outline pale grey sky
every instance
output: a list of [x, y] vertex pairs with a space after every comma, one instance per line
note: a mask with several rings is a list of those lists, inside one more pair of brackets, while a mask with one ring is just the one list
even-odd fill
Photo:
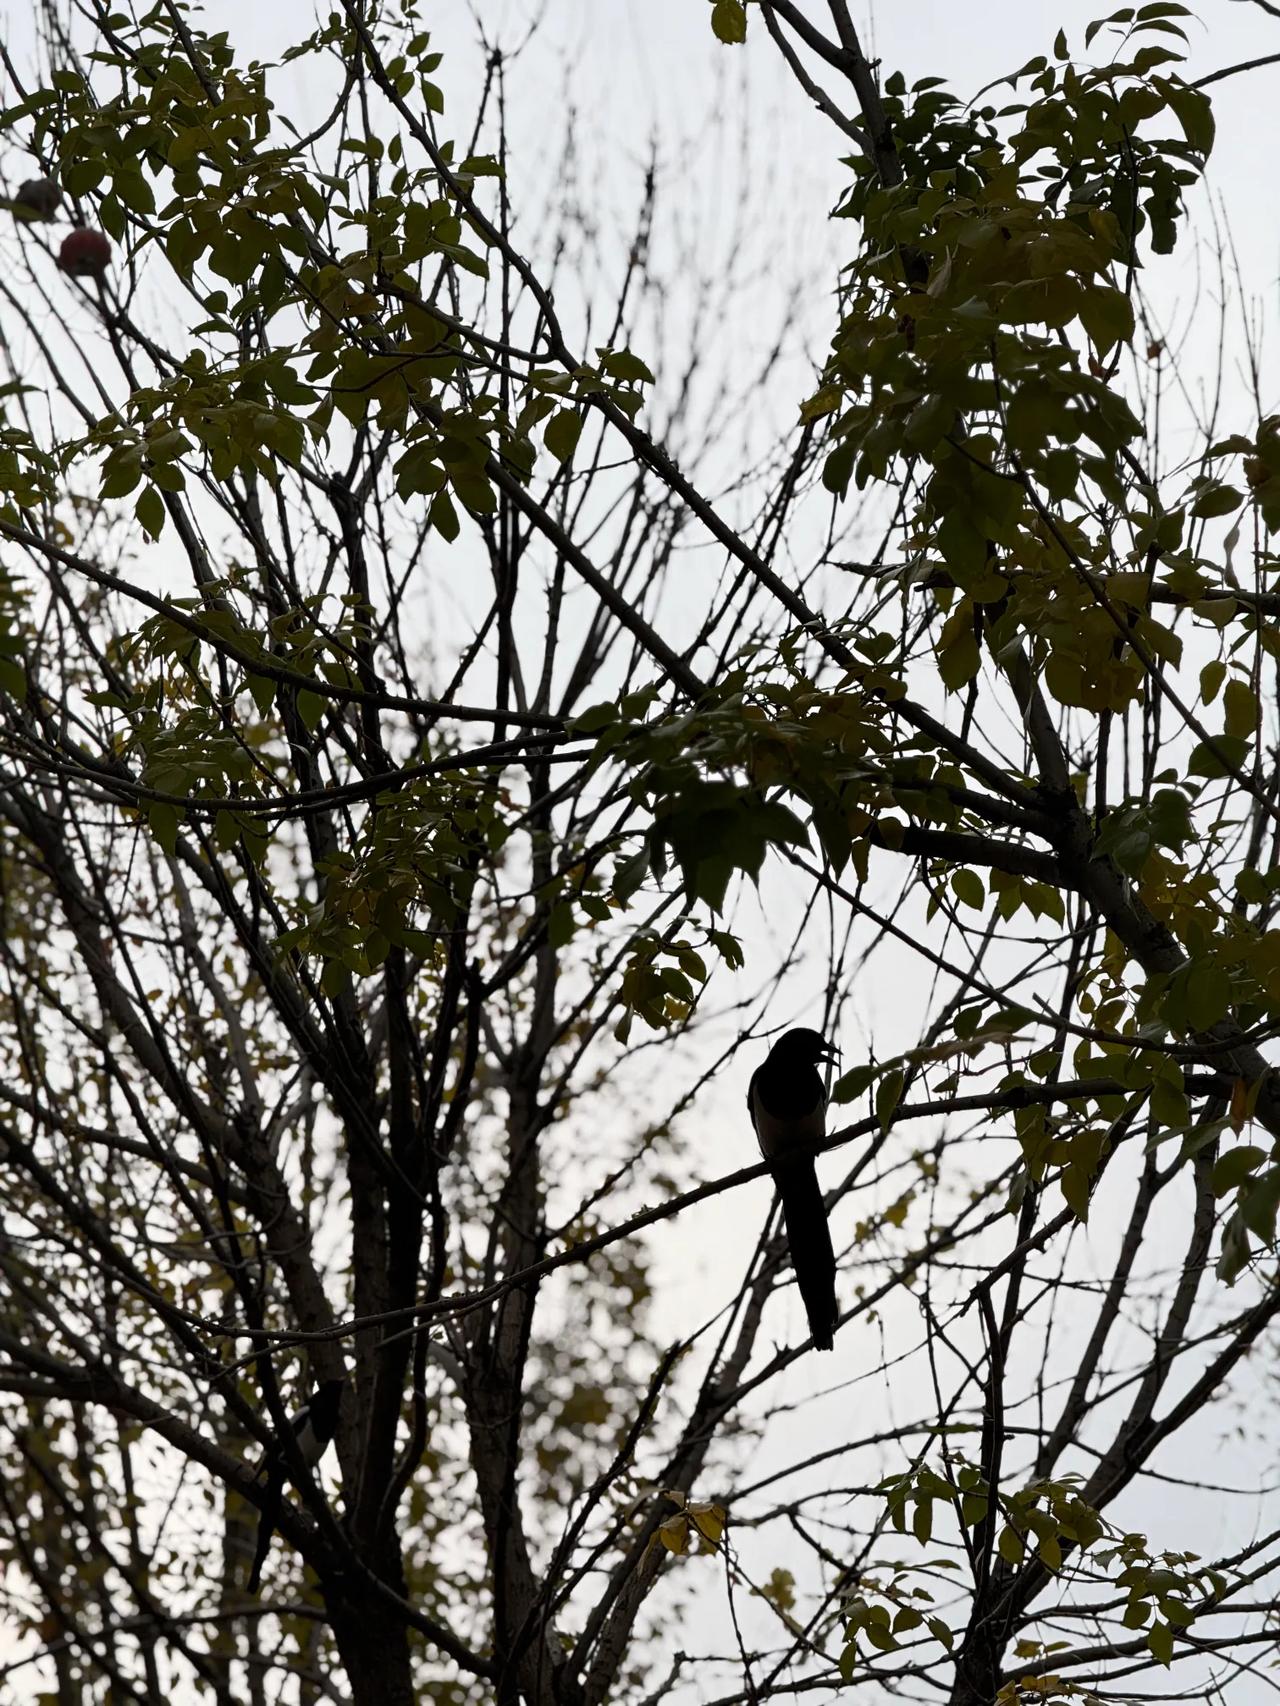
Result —
[[[599, 217], [612, 233], [634, 206], [641, 170], [654, 137], [675, 207], [694, 205], [701, 221], [716, 217], [706, 186], [708, 114], [720, 107], [745, 125], [758, 198], [758, 219], [777, 222], [777, 269], [756, 285], [764, 326], [798, 276], [820, 281], [807, 311], [815, 356], [829, 333], [829, 284], [848, 233], [828, 223], [827, 212], [846, 177], [836, 136], [799, 92], [758, 26], [744, 49], [726, 49], [712, 37], [705, 0], [476, 0], [489, 39], [515, 46], [538, 15], [540, 32], [512, 74], [513, 192], [518, 204], [522, 170], [541, 185], [562, 126], [566, 66], [595, 173]], [[964, 96], [1050, 47], [1059, 25], [1078, 43], [1085, 23], [1107, 9], [1101, 0], [985, 0], [963, 7], [950, 0], [888, 0], [853, 10], [886, 70], [901, 69], [909, 80], [941, 73]], [[1280, 150], [1280, 64], [1214, 86], [1219, 133], [1208, 189], [1225, 210], [1249, 292], [1274, 319], [1280, 240], [1274, 186]], [[881, 1324], [841, 1339], [834, 1359], [806, 1358], [791, 1375], [798, 1396], [818, 1380], [853, 1383], [770, 1436], [759, 1450], [760, 1467], [811, 1448], [854, 1406], [880, 1405], [888, 1415], [928, 1374], [921, 1368], [864, 1388], [860, 1370], [881, 1362], [885, 1344], [917, 1345], [922, 1331], [917, 1299], [905, 1291], [887, 1306]], [[767, 1185], [690, 1213], [659, 1244], [670, 1288], [657, 1296], [658, 1332], [686, 1326], [691, 1287], [702, 1310], [732, 1289], [768, 1209]], [[1205, 0], [1200, 21], [1189, 20], [1192, 77], [1280, 49], [1280, 20], [1241, 0]], [[1250, 1536], [1223, 1528], [1240, 1514], [1217, 1499], [1145, 1485], [1126, 1504], [1128, 1519], [1167, 1543], [1197, 1544], [1206, 1555]], [[681, 1130], [706, 1177], [727, 1171], [752, 1157], [739, 1083], [714, 1085]], [[249, 54], [270, 58], [309, 27], [315, 10], [300, 0], [215, 0], [205, 13]], [[433, 0], [422, 13], [448, 55], [439, 75], [460, 133], [465, 129], [479, 61], [473, 9], [461, 0]], [[915, 967], [900, 986], [882, 980], [865, 995], [864, 1022], [882, 1056], [915, 1040], [920, 988]], [[1171, 1466], [1191, 1476], [1210, 1455], [1223, 1478], [1269, 1480], [1274, 1454], [1251, 1445], [1234, 1463], [1215, 1434], [1184, 1445]], [[1205, 251], [1185, 239], [1155, 286], [1156, 298], [1173, 324], [1188, 314]], [[781, 422], [806, 388], [804, 365], [797, 359], [768, 403]], [[277, 75], [285, 104], [303, 109], [319, 96], [286, 67]], [[1214, 321], [1202, 311], [1192, 324], [1193, 349], [1202, 341], [1205, 376], [1212, 375]], [[1258, 1706], [1271, 1692], [1247, 1679], [1235, 1685], [1231, 1706]], [[6, 37], [20, 62], [29, 21], [21, 8], [10, 19]], [[1092, 1231], [1102, 1268], [1112, 1230], [1102, 1210]], [[1202, 236], [1209, 231], [1207, 198], [1199, 196], [1194, 211]], [[1275, 407], [1277, 376], [1264, 370], [1264, 390]], [[861, 1038], [849, 1037], [844, 1049], [856, 1059]], [[768, 1575], [769, 1559], [750, 1559], [758, 1574]], [[731, 334], [749, 340], [757, 328], [746, 325]], [[798, 1310], [778, 1320], [795, 1331]]]

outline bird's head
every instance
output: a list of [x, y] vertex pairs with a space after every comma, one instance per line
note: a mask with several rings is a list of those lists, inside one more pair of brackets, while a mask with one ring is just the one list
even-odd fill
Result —
[[796, 1027], [783, 1034], [773, 1045], [769, 1055], [772, 1061], [795, 1067], [813, 1066], [835, 1060], [840, 1052], [835, 1046], [827, 1042], [819, 1032], [805, 1027]]

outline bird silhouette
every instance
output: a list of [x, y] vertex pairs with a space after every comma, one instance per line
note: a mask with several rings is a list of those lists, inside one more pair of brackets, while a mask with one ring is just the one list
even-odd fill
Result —
[[782, 1204], [791, 1259], [816, 1349], [831, 1350], [838, 1314], [835, 1292], [835, 1260], [822, 1192], [818, 1182], [813, 1149], [825, 1134], [826, 1090], [818, 1065], [834, 1058], [836, 1052], [817, 1031], [796, 1027], [780, 1037], [749, 1081], [748, 1106], [762, 1154], [768, 1161]]

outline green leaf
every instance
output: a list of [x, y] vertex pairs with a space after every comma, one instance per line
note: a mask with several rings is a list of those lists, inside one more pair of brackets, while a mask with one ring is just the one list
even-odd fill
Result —
[[1170, 79], [1164, 89], [1167, 103], [1178, 119], [1188, 144], [1204, 157], [1212, 150], [1215, 137], [1215, 122], [1210, 98], [1202, 92]]
[[1080, 321], [1101, 355], [1105, 356], [1117, 343], [1129, 343], [1134, 336], [1135, 323], [1133, 306], [1125, 292], [1110, 286], [1100, 286], [1086, 293], [1081, 301], [1079, 312]]
[[170, 804], [162, 802], [153, 802], [148, 809], [148, 821], [150, 828], [163, 850], [171, 856], [175, 852], [178, 827], [181, 820], [181, 815], [177, 808]]
[[745, 963], [740, 941], [730, 933], [711, 929], [708, 933], [709, 942], [721, 956], [726, 966], [731, 970], [742, 969]]
[[570, 459], [574, 454], [582, 429], [582, 420], [577, 411], [571, 408], [558, 410], [550, 419], [544, 430], [544, 441], [548, 450], [562, 463]]
[[323, 717], [328, 703], [323, 696], [309, 689], [303, 688], [298, 691], [296, 702], [299, 716], [308, 731], [314, 731]]
[[836, 445], [828, 455], [824, 463], [822, 477], [824, 487], [835, 495], [843, 496], [847, 488], [856, 454], [856, 447], [852, 440], [846, 439]]
[[1025, 1551], [1025, 1544], [1014, 1528], [1007, 1526], [1002, 1530], [996, 1547], [1000, 1557], [1011, 1566], [1016, 1567], [1021, 1564]]
[[1232, 1150], [1228, 1150], [1213, 1162], [1213, 1196], [1222, 1196], [1242, 1185], [1266, 1159], [1266, 1150], [1261, 1150], [1256, 1143], [1242, 1143]]
[[455, 492], [469, 511], [474, 515], [483, 516], [494, 514], [497, 508], [497, 500], [490, 482], [480, 469], [459, 464], [451, 468], [450, 477]]
[[686, 945], [677, 944], [678, 959], [682, 971], [697, 982], [705, 982], [708, 974], [705, 962], [701, 955]]
[[156, 206], [151, 187], [138, 169], [127, 171], [117, 171], [114, 180], [115, 192], [120, 201], [133, 212], [145, 216], [155, 214]]
[[939, 674], [948, 692], [956, 691], [967, 684], [977, 675], [981, 661], [977, 637], [975, 632], [973, 610], [970, 602], [966, 597], [948, 617], [939, 637], [937, 652]]
[[1224, 733], [1211, 741], [1198, 744], [1188, 758], [1187, 769], [1190, 774], [1218, 780], [1230, 773], [1230, 768], [1239, 769], [1247, 759], [1249, 751], [1249, 743], [1245, 738]]
[[471, 155], [466, 158], [457, 169], [459, 175], [500, 178], [504, 176], [504, 169], [499, 161], [493, 155]]
[[613, 894], [620, 901], [625, 903], [634, 895], [649, 874], [650, 864], [650, 854], [648, 845], [645, 841], [633, 855], [624, 861], [620, 861], [615, 869], [612, 887]]
[[921, 1545], [927, 1545], [931, 1538], [933, 1501], [928, 1498], [919, 1498], [915, 1504], [912, 1525], [913, 1534]]
[[839, 386], [832, 384], [823, 386], [800, 405], [799, 416], [802, 424], [818, 420], [834, 412], [839, 406], [842, 400], [843, 394]]
[[237, 845], [241, 834], [240, 824], [235, 813], [225, 810], [218, 810], [214, 820], [214, 841], [219, 850], [225, 852]]
[[654, 383], [654, 376], [646, 364], [631, 352], [625, 349], [614, 351], [602, 348], [599, 352], [601, 360], [601, 370], [610, 377], [624, 382], [641, 383]]
[[246, 685], [255, 703], [259, 716], [264, 719], [270, 715], [275, 704], [276, 686], [272, 680], [266, 677], [251, 674], [247, 679]]
[[1202, 704], [1211, 705], [1221, 688], [1226, 675], [1226, 664], [1220, 660], [1214, 660], [1203, 667], [1200, 673], [1200, 688]]
[[732, 859], [727, 854], [717, 854], [699, 861], [694, 874], [693, 891], [696, 898], [705, 902], [715, 914], [722, 910], [728, 886], [736, 868]]
[[1179, 852], [1194, 836], [1186, 796], [1176, 788], [1159, 789], [1151, 800], [1147, 815], [1152, 833], [1159, 844]]
[[833, 1086], [830, 1101], [840, 1104], [852, 1102], [865, 1092], [878, 1075], [879, 1069], [873, 1065], [863, 1065], [854, 1068], [842, 1075]]
[[135, 515], [146, 533], [153, 541], [159, 538], [166, 520], [166, 511], [162, 497], [154, 485], [148, 485], [141, 492], [135, 502]]
[[975, 910], [981, 910], [986, 904], [986, 891], [981, 878], [973, 870], [961, 869], [953, 873], [950, 886], [957, 898], [963, 904]]
[[885, 1075], [877, 1091], [875, 1099], [875, 1112], [882, 1131], [887, 1132], [901, 1097], [905, 1081], [904, 1074], [901, 1070], [895, 1069]]
[[1273, 1244], [1275, 1237], [1277, 1211], [1280, 1206], [1280, 1168], [1272, 1168], [1248, 1190], [1241, 1193], [1240, 1212], [1247, 1228], [1266, 1244]]
[[1237, 1211], [1229, 1219], [1224, 1229], [1221, 1252], [1215, 1268], [1215, 1274], [1230, 1286], [1249, 1263], [1251, 1252], [1248, 1234], [1241, 1214]]
[[1173, 1652], [1173, 1633], [1166, 1624], [1157, 1620], [1148, 1632], [1146, 1644], [1153, 1656], [1166, 1668], [1170, 1668]]
[[904, 425], [902, 434], [904, 442], [912, 448], [927, 452], [932, 451], [953, 427], [956, 414], [954, 403], [944, 395], [932, 394], [924, 399], [912, 412]]
[[1233, 513], [1243, 501], [1241, 493], [1233, 487], [1225, 484], [1214, 484], [1199, 493], [1191, 505], [1191, 516], [1203, 519], [1212, 519]]
[[1190, 1110], [1185, 1094], [1180, 1085], [1164, 1077], [1155, 1079], [1152, 1088], [1151, 1107], [1153, 1119], [1160, 1125], [1171, 1130], [1184, 1130], [1190, 1123]]
[[619, 718], [619, 709], [615, 701], [607, 701], [592, 706], [570, 721], [568, 726], [571, 733], [581, 735], [594, 734], [616, 723]]
[[1191, 969], [1186, 990], [1185, 1009], [1188, 1027], [1197, 1032], [1207, 1031], [1227, 1014], [1231, 1001], [1231, 983], [1227, 972], [1216, 964], [1202, 962]]
[[1046, 453], [1043, 460], [1045, 485], [1049, 496], [1059, 501], [1072, 496], [1078, 487], [1080, 478], [1080, 458], [1076, 452], [1066, 447], [1054, 447]]
[[459, 536], [460, 524], [456, 509], [447, 492], [441, 490], [432, 501], [429, 513], [430, 526], [448, 543], [452, 543]]
[[870, 1622], [866, 1625], [865, 1633], [868, 1640], [879, 1650], [885, 1652], [892, 1652], [897, 1650], [898, 1644], [891, 1631], [886, 1624], [875, 1622]]
[[742, 0], [716, 0], [712, 14], [712, 28], [718, 39], [726, 44], [740, 44], [745, 42], [747, 33], [747, 18]]
[[1258, 700], [1252, 688], [1244, 681], [1233, 678], [1227, 682], [1224, 692], [1224, 719], [1225, 731], [1228, 736], [1246, 738], [1253, 735], [1259, 725], [1260, 711]]
[[1265, 880], [1259, 872], [1251, 867], [1246, 866], [1236, 873], [1235, 882], [1236, 893], [1242, 901], [1249, 905], [1261, 905], [1268, 899], [1269, 891]]
[[1059, 1182], [1065, 1203], [1077, 1220], [1083, 1224], [1087, 1224], [1093, 1171], [1089, 1165], [1068, 1165], [1062, 1171]]
[[107, 459], [99, 495], [104, 498], [122, 497], [133, 490], [142, 477], [142, 447], [135, 444], [113, 451]]

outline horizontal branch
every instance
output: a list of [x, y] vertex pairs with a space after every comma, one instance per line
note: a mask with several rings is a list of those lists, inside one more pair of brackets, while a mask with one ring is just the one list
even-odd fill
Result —
[[1273, 53], [1264, 56], [1223, 68], [1192, 83], [1191, 88], [1200, 89], [1236, 74], [1274, 63], [1280, 62], [1280, 53]]
[[900, 843], [895, 847], [878, 823], [873, 823], [865, 833], [868, 840], [875, 846], [916, 856], [945, 859], [964, 864], [995, 868], [1012, 875], [1026, 876], [1060, 888], [1069, 885], [1054, 854], [1025, 847], [1019, 844], [966, 833], [932, 829], [911, 825], [902, 830]]
[[290, 669], [266, 656], [242, 648], [224, 636], [210, 631], [201, 619], [173, 603], [31, 532], [0, 520], [0, 535], [90, 580], [93, 584], [133, 600], [165, 618], [254, 675], [316, 695], [326, 701], [387, 709], [397, 709], [459, 721], [499, 721], [553, 731], [564, 729], [562, 718], [513, 710], [472, 706], [331, 683], [323, 678]]
[[60, 764], [50, 757], [43, 765], [24, 754], [26, 768], [95, 783], [114, 803], [148, 803], [173, 805], [191, 815], [211, 817], [227, 810], [243, 816], [274, 816], [300, 818], [319, 814], [336, 805], [348, 804], [398, 790], [416, 781], [433, 776], [507, 765], [536, 758], [539, 764], [573, 763], [589, 757], [593, 747], [558, 753], [545, 750], [549, 745], [575, 738], [568, 733], [534, 733], [514, 740], [487, 744], [446, 758], [434, 759], [375, 774], [362, 780], [263, 798], [177, 794], [154, 789], [87, 755]]
[[[604, 1249], [724, 1193], [770, 1174], [769, 1162], [761, 1160], [685, 1192], [666, 1202], [640, 1211], [623, 1222], [474, 1291], [444, 1295], [436, 1301], [348, 1319], [317, 1330], [300, 1331], [256, 1329], [189, 1314], [186, 1319], [218, 1338], [289, 1346], [328, 1342], [381, 1326], [407, 1325], [475, 1311], [561, 1268], [585, 1262]], [[959, 1113], [995, 1113], [1057, 1102], [1132, 1095], [1132, 1087], [1110, 1078], [1089, 1078], [1042, 1085], [1017, 1086], [1003, 1091], [962, 1097], [951, 1096], [900, 1106], [892, 1115], [892, 1124]], [[853, 1123], [794, 1153], [821, 1155], [883, 1130], [877, 1115]], [[1186, 1089], [1197, 1095], [1228, 1095], [1231, 1081], [1213, 1073], [1191, 1073], [1186, 1075]]]

